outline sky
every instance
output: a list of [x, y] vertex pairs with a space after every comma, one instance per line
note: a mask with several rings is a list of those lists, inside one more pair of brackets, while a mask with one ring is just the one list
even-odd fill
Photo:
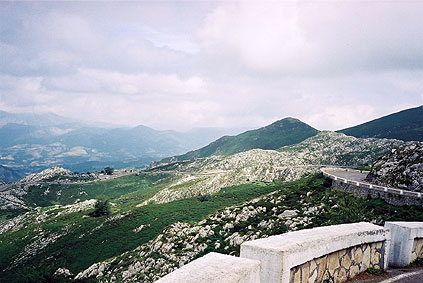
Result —
[[423, 1], [327, 1], [186, 1], [30, 2], [0, 2], [0, 110], [22, 113], [52, 113], [84, 121], [95, 121], [132, 126], [143, 124], [157, 129], [185, 130], [196, 127], [255, 128], [286, 117], [295, 117], [318, 129], [335, 130], [351, 126], [398, 111], [423, 104]]

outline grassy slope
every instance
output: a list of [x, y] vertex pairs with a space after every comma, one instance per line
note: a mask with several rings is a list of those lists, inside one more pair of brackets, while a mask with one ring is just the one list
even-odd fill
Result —
[[384, 138], [397, 139], [407, 141], [423, 141], [423, 106], [412, 108], [389, 115], [380, 118], [354, 127], [348, 128], [338, 131], [347, 135], [358, 137], [369, 137]]
[[[294, 118], [288, 118], [278, 121], [277, 121], [270, 125], [259, 129], [245, 132], [236, 136], [225, 136], [217, 140], [202, 148], [176, 157], [177, 160], [187, 160], [202, 157], [207, 157], [213, 155], [229, 155], [257, 148], [262, 149], [276, 149], [284, 146], [298, 143], [312, 136], [316, 135], [318, 131], [310, 126]], [[169, 158], [162, 161], [169, 162]]]
[[[134, 174], [106, 181], [92, 183], [67, 185], [49, 184], [37, 185], [29, 187], [27, 194], [23, 196], [26, 204], [30, 207], [45, 207], [58, 204], [63, 205], [71, 204], [77, 201], [82, 201], [95, 198], [101, 198], [114, 200], [123, 195], [127, 195], [137, 201], [149, 198], [162, 188], [157, 182], [166, 183], [171, 178], [168, 174], [150, 175], [139, 174], [138, 176]], [[8, 219], [22, 213], [22, 211], [10, 210], [0, 210], [0, 219]], [[127, 194], [134, 193], [131, 195]]]
[[[283, 233], [292, 229], [279, 218], [281, 212], [293, 209], [298, 212], [298, 217], [304, 219], [312, 219], [296, 226], [299, 229], [309, 228], [327, 225], [365, 221], [383, 225], [384, 221], [390, 220], [407, 221], [423, 220], [423, 212], [421, 208], [415, 207], [398, 207], [390, 205], [379, 199], [356, 198], [350, 194], [342, 192], [329, 188], [329, 183], [319, 174], [299, 181], [283, 184], [273, 184], [279, 187], [274, 193], [266, 195], [258, 201], [247, 202], [239, 206], [230, 208], [232, 212], [219, 214], [205, 220], [203, 224], [197, 223], [190, 227], [212, 227], [214, 233], [193, 239], [193, 235], [177, 232], [176, 239], [174, 233], [164, 232], [162, 239], [163, 245], [172, 245], [185, 250], [187, 245], [199, 246], [205, 243], [207, 247], [204, 251], [197, 253], [190, 261], [209, 252], [217, 252], [226, 254], [239, 255], [239, 245], [230, 244], [226, 237], [234, 233], [248, 237], [257, 234], [261, 237]], [[160, 248], [156, 249], [154, 243], [120, 256], [112, 263], [110, 272], [117, 278], [117, 282], [125, 282], [126, 279], [122, 278], [122, 274], [136, 262], [150, 262], [141, 268], [135, 277], [129, 277], [132, 282], [152, 282], [165, 274], [162, 267], [168, 270], [168, 266], [177, 268], [178, 264], [173, 261], [172, 255], [181, 256], [180, 250], [160, 252]], [[245, 220], [238, 220], [239, 212], [245, 209], [250, 210], [251, 207], [258, 208], [266, 207], [265, 211]], [[311, 207], [321, 207], [318, 213], [311, 217], [306, 210]], [[168, 265], [158, 264], [158, 260], [164, 260]], [[232, 224], [234, 228], [225, 228], [225, 224]], [[101, 279], [110, 279], [111, 275], [107, 275]], [[155, 268], [151, 260], [160, 266]], [[260, 225], [264, 220], [266, 225]], [[219, 242], [219, 248], [214, 244]], [[143, 270], [148, 266], [147, 272]]]
[[[138, 208], [133, 204], [123, 203], [113, 208], [114, 215], [125, 215], [121, 218], [105, 217], [98, 218], [82, 217], [89, 212], [78, 212], [52, 218], [44, 223], [38, 224], [28, 223], [28, 227], [16, 232], [9, 231], [0, 235], [0, 270], [3, 270], [24, 247], [29, 244], [31, 238], [38, 234], [40, 228], [48, 234], [63, 232], [68, 226], [70, 232], [45, 248], [37, 255], [31, 258], [24, 264], [0, 274], [0, 282], [38, 282], [49, 279], [53, 271], [60, 267], [65, 267], [76, 273], [92, 264], [131, 250], [157, 236], [167, 226], [178, 221], [193, 223], [225, 207], [240, 204], [246, 201], [274, 191], [278, 191], [286, 195], [284, 205], [293, 209], [298, 208], [303, 205], [300, 201], [305, 198], [305, 194], [309, 191], [313, 191], [313, 197], [306, 200], [316, 204], [323, 203], [327, 204], [328, 209], [313, 221], [312, 226], [318, 226], [367, 220], [376, 218], [384, 220], [423, 220], [423, 213], [420, 208], [408, 207], [395, 207], [387, 204], [380, 200], [357, 199], [345, 193], [330, 190], [324, 185], [325, 181], [321, 176], [316, 176], [289, 183], [253, 183], [227, 188], [212, 196], [208, 201], [202, 202], [197, 198], [186, 199], [164, 204], [153, 204]], [[133, 229], [146, 224], [151, 224], [143, 229], [138, 233], [134, 233]], [[264, 204], [270, 212], [273, 205], [269, 202]], [[333, 204], [339, 205], [332, 208]]]
[[[4, 278], [21, 283], [22, 278], [16, 277], [16, 270], [30, 269], [17, 274], [34, 274], [42, 270], [46, 270], [47, 265], [56, 267], [65, 266], [75, 273], [95, 262], [100, 261], [134, 248], [150, 240], [156, 236], [166, 227], [172, 223], [179, 221], [197, 221], [219, 209], [242, 202], [268, 192], [278, 189], [276, 184], [255, 183], [226, 189], [212, 197], [211, 201], [203, 202], [196, 198], [181, 200], [165, 204], [155, 204], [137, 208], [135, 205], [120, 206], [114, 207], [115, 214], [119, 213], [127, 216], [122, 218], [109, 221], [105, 217], [99, 218], [82, 217], [88, 213], [79, 212], [57, 217], [41, 224], [31, 225], [27, 228], [14, 233], [10, 231], [0, 235], [0, 269], [4, 269], [15, 255], [21, 251], [38, 232], [38, 228], [48, 232], [48, 234], [63, 231], [67, 226], [71, 225], [70, 233], [47, 247], [38, 255], [31, 259], [28, 264], [0, 275], [0, 282]], [[134, 233], [133, 229], [146, 224], [151, 224], [138, 233]], [[132, 199], [126, 196], [122, 199]], [[85, 236], [80, 238], [80, 234]]]

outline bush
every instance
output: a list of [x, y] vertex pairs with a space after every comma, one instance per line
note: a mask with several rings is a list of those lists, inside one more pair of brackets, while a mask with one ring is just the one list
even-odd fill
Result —
[[211, 199], [211, 195], [209, 194], [204, 194], [206, 195], [202, 195], [198, 197], [198, 200], [201, 202], [209, 201]]
[[369, 267], [366, 271], [368, 273], [373, 275], [377, 275], [377, 276], [385, 274], [385, 271], [381, 270], [382, 269], [377, 269], [373, 267]]
[[104, 169], [104, 173], [108, 175], [112, 175], [114, 171], [114, 168], [110, 167], [105, 167]]
[[89, 214], [91, 215], [89, 216], [96, 217], [102, 216], [106, 215], [109, 215], [110, 213], [110, 209], [109, 205], [108, 200], [97, 200], [95, 204], [95, 210]]

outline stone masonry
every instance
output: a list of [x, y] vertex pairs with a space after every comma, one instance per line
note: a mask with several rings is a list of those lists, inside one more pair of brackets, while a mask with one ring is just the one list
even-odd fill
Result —
[[290, 270], [290, 283], [332, 282], [343, 282], [355, 276], [371, 267], [382, 270], [383, 266], [384, 242], [376, 242], [367, 244], [359, 245], [345, 249], [340, 250], [307, 262], [301, 265], [294, 267]]
[[411, 262], [412, 262], [419, 258], [422, 259], [423, 259], [423, 238], [415, 238], [413, 244], [412, 252], [411, 257]]

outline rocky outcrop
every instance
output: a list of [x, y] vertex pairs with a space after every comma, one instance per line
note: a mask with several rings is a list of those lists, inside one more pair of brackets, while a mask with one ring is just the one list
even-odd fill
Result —
[[45, 180], [51, 179], [57, 176], [58, 175], [67, 176], [71, 176], [72, 172], [69, 170], [65, 169], [61, 167], [53, 167], [40, 171], [42, 172], [32, 174], [25, 177], [20, 180], [20, 183], [24, 183], [39, 182]]
[[356, 138], [333, 132], [325, 131], [296, 145], [283, 147], [279, 151], [255, 149], [228, 156], [213, 156], [186, 162], [179, 162], [154, 168], [150, 171], [180, 172], [181, 177], [148, 200], [143, 203], [144, 205], [151, 202], [162, 203], [184, 198], [207, 194], [214, 193], [227, 186], [237, 185], [253, 181], [263, 181], [267, 182], [280, 181], [291, 181], [296, 180], [306, 175], [319, 172], [320, 168], [325, 165], [346, 166], [354, 166], [366, 164], [370, 164], [379, 157], [388, 152], [393, 148], [405, 143], [397, 140], [379, 139], [370, 138], [366, 139]]
[[[86, 182], [98, 177], [98, 176], [93, 173], [75, 173], [60, 167], [51, 167], [40, 172], [29, 175], [21, 179], [14, 183], [8, 184], [4, 184], [0, 189], [0, 210], [28, 210], [37, 206], [37, 201], [27, 197], [29, 191], [37, 191], [38, 195], [42, 202], [50, 192], [51, 194], [49, 185], [54, 184], [69, 184], [73, 182], [78, 183]], [[57, 198], [61, 196], [61, 191], [55, 193]]]
[[369, 181], [377, 184], [390, 186], [413, 191], [423, 192], [423, 143], [410, 143], [394, 149], [388, 154], [380, 158], [373, 164], [371, 172], [367, 175], [367, 181]]
[[69, 205], [57, 205], [45, 208], [38, 207], [30, 211], [18, 216], [11, 219], [0, 222], [0, 234], [4, 233], [10, 230], [14, 231], [14, 232], [18, 231], [24, 227], [33, 224], [39, 224], [44, 222], [52, 218], [56, 218], [60, 216], [77, 212], [86, 211], [93, 208], [96, 202], [95, 198], [88, 200]]
[[324, 203], [313, 204], [313, 192], [304, 193], [296, 207], [287, 206], [286, 202], [291, 198], [282, 191], [276, 191], [236, 206], [228, 207], [213, 214], [200, 222], [191, 224], [178, 222], [171, 225], [153, 240], [119, 256], [94, 264], [77, 275], [76, 279], [94, 277], [100, 282], [152, 282], [203, 255], [212, 251], [233, 255], [239, 255], [239, 246], [246, 241], [252, 240], [303, 228], [313, 223], [314, 218], [326, 209]]

